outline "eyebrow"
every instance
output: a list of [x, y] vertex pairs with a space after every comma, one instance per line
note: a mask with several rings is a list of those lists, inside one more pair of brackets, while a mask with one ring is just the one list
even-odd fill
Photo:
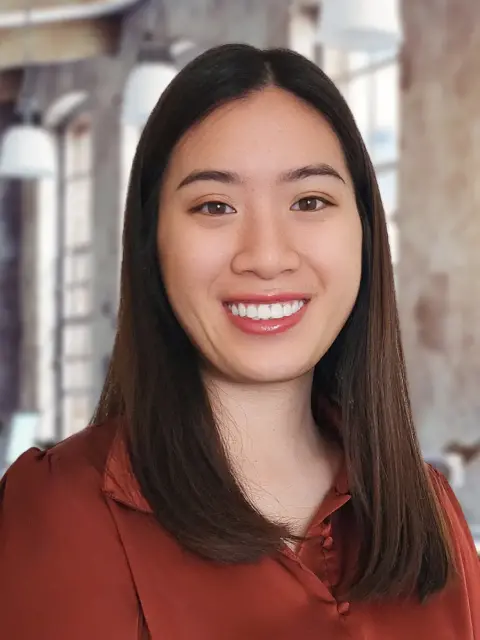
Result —
[[[287, 183], [299, 181], [314, 176], [326, 176], [335, 178], [346, 184], [345, 179], [330, 165], [323, 163], [308, 165], [282, 173], [279, 177], [279, 183]], [[187, 175], [178, 185], [177, 190], [196, 182], [203, 181], [213, 181], [220, 182], [224, 184], [233, 184], [238, 185], [244, 182], [239, 174], [230, 171], [216, 170], [196, 170]]]
[[198, 170], [190, 173], [179, 183], [177, 190], [189, 185], [198, 181], [216, 181], [225, 184], [241, 184], [243, 181], [240, 176], [236, 173], [228, 171], [214, 170]]
[[330, 165], [323, 163], [319, 163], [302, 167], [285, 172], [280, 177], [280, 182], [294, 182], [314, 176], [327, 176], [335, 178], [339, 180], [345, 184], [345, 179], [341, 176], [339, 172]]

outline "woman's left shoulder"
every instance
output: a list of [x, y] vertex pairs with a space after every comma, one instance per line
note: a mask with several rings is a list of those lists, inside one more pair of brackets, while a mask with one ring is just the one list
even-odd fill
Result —
[[466, 576], [468, 575], [472, 581], [472, 588], [476, 588], [476, 597], [478, 601], [478, 605], [480, 608], [480, 558], [470, 529], [463, 512], [461, 505], [449, 483], [443, 474], [430, 465], [427, 465], [431, 481], [439, 501], [444, 510], [447, 519], [450, 525], [453, 536], [453, 541]]

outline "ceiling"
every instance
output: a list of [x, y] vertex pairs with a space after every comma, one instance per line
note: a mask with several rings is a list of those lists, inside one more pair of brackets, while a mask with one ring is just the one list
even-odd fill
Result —
[[[279, 46], [284, 40], [284, 18], [293, 0], [0, 0], [0, 103], [16, 93], [22, 70], [36, 65], [47, 66], [55, 64], [115, 55], [121, 49], [137, 49], [135, 42], [145, 30], [145, 18], [158, 22], [155, 33], [159, 43], [187, 42], [196, 44], [187, 51], [187, 57], [196, 51], [220, 42], [247, 41], [256, 46]], [[121, 28], [127, 15], [129, 26], [127, 30]], [[251, 7], [256, 6], [253, 20]], [[303, 3], [310, 0], [296, 0]]]
[[0, 0], [0, 11], [17, 11], [20, 9], [26, 10], [27, 9], [35, 9], [49, 7], [64, 7], [69, 5], [82, 4], [93, 4], [96, 0], [70, 0], [21, 0], [23, 1], [15, 0]]
[[120, 20], [121, 15], [136, 4], [139, 0], [26, 0], [23, 4], [18, 0], [0, 0], [0, 71], [24, 66], [26, 61], [35, 64], [45, 64], [83, 59], [113, 52], [118, 41]]

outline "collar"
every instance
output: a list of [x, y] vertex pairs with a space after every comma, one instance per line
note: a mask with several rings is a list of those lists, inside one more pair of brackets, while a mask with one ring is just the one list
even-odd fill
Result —
[[143, 495], [132, 468], [126, 442], [126, 437], [124, 428], [120, 427], [117, 429], [110, 448], [107, 459], [103, 481], [103, 492], [114, 500], [138, 511], [148, 513], [152, 513], [152, 509]]
[[[143, 495], [138, 482], [133, 472], [127, 447], [124, 428], [117, 427], [108, 455], [103, 480], [103, 492], [111, 498], [118, 502], [135, 510], [147, 513], [152, 513], [152, 509]], [[329, 493], [329, 497], [343, 498], [336, 504], [327, 505], [333, 510], [346, 502], [350, 496], [347, 470], [344, 462], [338, 471], [333, 487]]]

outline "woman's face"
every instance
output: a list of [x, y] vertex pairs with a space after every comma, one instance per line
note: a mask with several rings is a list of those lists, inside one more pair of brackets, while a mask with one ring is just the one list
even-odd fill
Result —
[[341, 331], [355, 303], [361, 278], [362, 231], [353, 186], [338, 139], [322, 115], [287, 92], [276, 88], [269, 88], [222, 107], [186, 133], [172, 153], [162, 186], [158, 231], [159, 260], [168, 297], [180, 323], [215, 372], [238, 382], [277, 382], [294, 379], [312, 370]]

